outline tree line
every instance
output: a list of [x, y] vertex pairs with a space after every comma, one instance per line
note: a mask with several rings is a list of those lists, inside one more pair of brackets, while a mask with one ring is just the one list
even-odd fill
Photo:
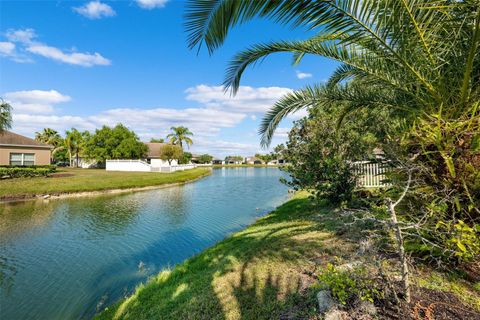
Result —
[[[69, 166], [76, 167], [80, 166], [80, 159], [92, 160], [102, 163], [109, 159], [140, 159], [146, 157], [148, 149], [146, 144], [141, 141], [134, 131], [130, 130], [122, 124], [118, 124], [113, 127], [105, 126], [96, 130], [92, 133], [88, 131], [80, 131], [74, 128], [66, 131], [63, 137], [55, 130], [50, 128], [46, 128], [34, 135], [36, 140], [52, 146], [52, 161], [55, 163], [64, 162], [68, 162]], [[193, 135], [187, 127], [171, 127], [172, 132], [166, 136], [167, 144], [164, 139], [151, 139], [151, 142], [165, 143], [165, 144], [160, 150], [159, 157], [169, 162], [175, 159], [182, 163], [189, 163], [192, 158], [192, 154], [183, 150], [183, 146], [190, 147], [193, 143], [191, 136]], [[198, 158], [201, 161], [209, 162], [205, 154]]]

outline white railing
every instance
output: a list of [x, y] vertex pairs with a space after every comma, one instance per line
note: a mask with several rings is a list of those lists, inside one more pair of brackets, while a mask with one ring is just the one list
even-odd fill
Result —
[[386, 176], [385, 174], [389, 171], [389, 167], [384, 163], [365, 161], [358, 161], [352, 163], [354, 170], [355, 174], [358, 176], [357, 181], [357, 186], [366, 188], [385, 187], [390, 186], [386, 181], [385, 183]]
[[192, 169], [196, 167], [194, 164], [177, 165], [165, 166], [154, 166], [142, 160], [106, 160], [106, 171], [122, 171], [157, 172], [164, 172], [168, 173], [178, 171], [182, 171]]
[[134, 171], [147, 172], [151, 171], [151, 166], [147, 162], [140, 160], [106, 160], [106, 170], [109, 171]]
[[160, 170], [162, 172], [171, 172], [182, 171], [192, 169], [196, 167], [196, 165], [194, 164], [186, 164], [182, 165], [174, 165], [166, 167], [161, 167]]

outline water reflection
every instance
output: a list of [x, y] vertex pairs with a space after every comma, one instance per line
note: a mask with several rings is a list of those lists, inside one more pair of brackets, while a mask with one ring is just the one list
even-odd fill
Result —
[[131, 291], [140, 283], [166, 266], [171, 266], [197, 253], [232, 232], [251, 222], [260, 214], [272, 208], [287, 197], [286, 188], [278, 182], [281, 173], [276, 169], [235, 168], [215, 170], [213, 175], [195, 183], [177, 187], [128, 194], [45, 201], [35, 201], [0, 205], [0, 309], [5, 319], [69, 319], [91, 317], [97, 309], [113, 302]]

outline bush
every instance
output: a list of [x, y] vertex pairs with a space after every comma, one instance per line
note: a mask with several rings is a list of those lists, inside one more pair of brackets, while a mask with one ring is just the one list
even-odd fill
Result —
[[46, 165], [44, 166], [8, 166], [10, 167], [2, 166], [0, 168], [0, 176], [2, 179], [11, 178], [29, 177], [44, 176], [49, 176], [47, 175], [56, 171], [56, 166], [50, 165]]
[[353, 270], [338, 270], [334, 265], [329, 263], [326, 269], [318, 275], [320, 283], [318, 287], [322, 287], [330, 289], [332, 296], [344, 305], [348, 302], [352, 302], [355, 298], [359, 298], [360, 300], [373, 302], [374, 298], [380, 295], [380, 292], [375, 288], [372, 280], [368, 279], [364, 270], [357, 268]]

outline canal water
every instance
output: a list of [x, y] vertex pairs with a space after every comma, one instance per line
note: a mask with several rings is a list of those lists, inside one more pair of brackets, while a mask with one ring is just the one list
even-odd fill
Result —
[[192, 256], [232, 233], [246, 226], [287, 199], [287, 188], [278, 180], [284, 174], [276, 168], [226, 168], [214, 169], [212, 175], [193, 183], [181, 186], [127, 194], [52, 200], [43, 200], [0, 204], [0, 319], [88, 319], [106, 306], [131, 293], [136, 286], [161, 270], [172, 266]]

